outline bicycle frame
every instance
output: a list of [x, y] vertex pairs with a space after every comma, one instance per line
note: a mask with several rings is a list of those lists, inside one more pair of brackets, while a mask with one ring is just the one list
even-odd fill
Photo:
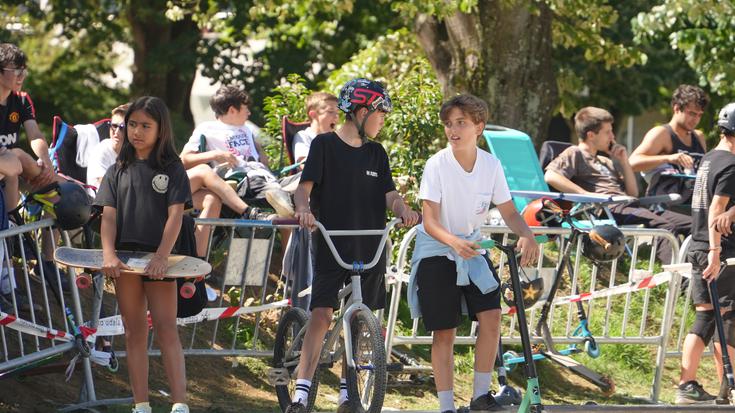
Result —
[[[338, 346], [335, 352], [331, 352], [338, 344], [340, 333], [351, 331], [350, 323], [354, 314], [364, 311], [372, 315], [372, 311], [363, 303], [361, 287], [361, 275], [364, 271], [372, 269], [379, 261], [383, 252], [390, 230], [396, 225], [403, 221], [399, 218], [395, 218], [388, 223], [385, 229], [377, 230], [327, 230], [319, 221], [314, 223], [321, 232], [329, 249], [340, 267], [352, 272], [350, 284], [339, 291], [338, 296], [338, 301], [343, 300], [347, 295], [351, 295], [344, 308], [336, 318], [335, 326], [328, 330], [325, 342], [320, 355], [319, 364], [331, 364], [344, 354], [353, 354], [352, 334], [343, 334], [343, 340], [344, 346]], [[381, 236], [377, 250], [371, 261], [366, 264], [361, 261], [349, 264], [342, 259], [332, 240], [336, 236]], [[275, 224], [294, 226], [299, 222], [291, 219], [285, 220], [276, 219], [271, 222]], [[310, 319], [293, 341], [292, 346], [300, 341], [308, 327]], [[347, 366], [352, 368], [356, 367], [352, 357], [345, 357]], [[298, 362], [290, 362], [283, 367], [288, 367]]]

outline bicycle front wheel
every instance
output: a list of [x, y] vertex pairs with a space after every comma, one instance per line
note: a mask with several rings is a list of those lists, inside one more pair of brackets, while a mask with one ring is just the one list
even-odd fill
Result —
[[347, 378], [348, 396], [352, 412], [359, 413], [380, 413], [382, 408], [385, 394], [387, 377], [386, 368], [386, 357], [383, 337], [379, 322], [372, 313], [365, 311], [360, 311], [353, 318], [351, 322], [352, 345], [353, 347], [352, 356], [355, 366], [354, 368], [347, 368]]
[[[305, 311], [299, 308], [292, 308], [284, 314], [279, 322], [277, 332], [275, 338], [274, 349], [273, 366], [277, 368], [286, 368], [290, 379], [288, 385], [275, 385], [276, 393], [281, 409], [285, 412], [287, 408], [291, 403], [295, 390], [295, 371], [300, 356], [303, 338], [303, 332], [301, 331], [307, 323], [308, 317]], [[316, 399], [319, 382], [319, 369], [317, 369], [314, 374], [308, 399], [306, 404], [307, 412], [312, 410]]]

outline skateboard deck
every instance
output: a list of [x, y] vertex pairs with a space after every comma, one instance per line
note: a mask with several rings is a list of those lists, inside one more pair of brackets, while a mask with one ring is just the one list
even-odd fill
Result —
[[[102, 249], [82, 249], [66, 247], [58, 247], [54, 254], [54, 260], [61, 264], [77, 268], [86, 268], [92, 270], [101, 270], [103, 261]], [[168, 268], [164, 277], [171, 278], [198, 278], [209, 274], [213, 268], [208, 262], [197, 258], [173, 254], [168, 257]], [[145, 275], [144, 269], [155, 253], [124, 251], [117, 251], [118, 258], [133, 270], [122, 270], [120, 273]]]

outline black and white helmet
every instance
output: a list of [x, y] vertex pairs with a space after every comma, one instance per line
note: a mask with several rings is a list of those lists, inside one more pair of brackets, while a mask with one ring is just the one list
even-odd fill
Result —
[[717, 124], [725, 132], [729, 135], [735, 134], [735, 102], [733, 102], [728, 104], [721, 109], [719, 113]]

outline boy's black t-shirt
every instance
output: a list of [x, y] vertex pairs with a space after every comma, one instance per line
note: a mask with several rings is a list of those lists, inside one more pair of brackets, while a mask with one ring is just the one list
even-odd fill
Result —
[[178, 160], [170, 163], [162, 170], [154, 170], [147, 161], [137, 160], [123, 170], [117, 163], [109, 168], [102, 181], [94, 203], [100, 206], [110, 206], [116, 208], [117, 216], [116, 223], [117, 231], [115, 245], [123, 243], [132, 243], [157, 248], [161, 241], [168, 214], [168, 207], [178, 203], [188, 204], [191, 200], [190, 183], [183, 164]]
[[[353, 147], [343, 142], [335, 132], [317, 135], [311, 145], [309, 153], [300, 181], [310, 181], [314, 183], [310, 198], [310, 206], [315, 217], [329, 230], [384, 229], [387, 222], [385, 194], [395, 190], [387, 154], [380, 143], [369, 141], [360, 147]], [[351, 237], [339, 236], [332, 239], [343, 261], [350, 264], [354, 261], [362, 261], [367, 263], [373, 258], [381, 237]], [[316, 272], [330, 271], [340, 268], [320, 233], [316, 247]], [[382, 273], [385, 269], [384, 254], [374, 269]]]
[[35, 112], [33, 104], [28, 95], [23, 92], [11, 92], [5, 105], [0, 105], [0, 147], [14, 148], [18, 146], [20, 129], [25, 121], [35, 119]]
[[[702, 159], [697, 174], [692, 197], [692, 250], [700, 250], [705, 251], [709, 249], [709, 240], [708, 215], [710, 206], [715, 195], [730, 196], [726, 210], [735, 205], [735, 156], [728, 151], [720, 150], [711, 150]], [[728, 236], [722, 236], [721, 248], [731, 254], [735, 251], [735, 234]]]

